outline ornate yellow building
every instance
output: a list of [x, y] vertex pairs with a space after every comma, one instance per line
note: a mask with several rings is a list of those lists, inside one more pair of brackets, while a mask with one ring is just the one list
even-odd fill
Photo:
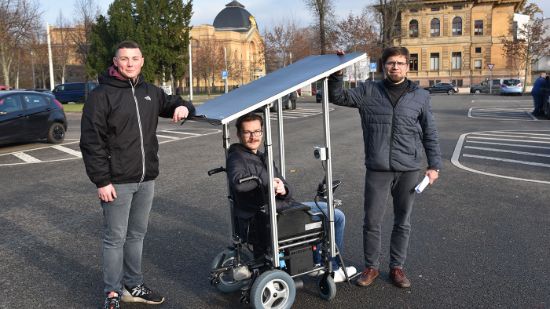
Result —
[[411, 54], [409, 78], [422, 86], [426, 86], [441, 81], [453, 81], [458, 87], [478, 83], [492, 75], [492, 78], [519, 77], [524, 80], [524, 74], [518, 65], [503, 55], [503, 49], [502, 38], [512, 39], [514, 30], [518, 27], [516, 22], [524, 16], [516, 14], [524, 4], [526, 0], [423, 0], [414, 2], [418, 4], [402, 12], [400, 17], [401, 35], [394, 43], [408, 48]]
[[224, 84], [222, 70], [227, 72], [227, 79], [229, 87], [235, 87], [249, 82], [265, 75], [264, 43], [254, 18], [239, 1], [232, 1], [215, 17], [213, 25], [204, 25], [194, 26], [190, 32], [193, 63], [193, 81], [194, 87], [216, 86], [219, 90]]

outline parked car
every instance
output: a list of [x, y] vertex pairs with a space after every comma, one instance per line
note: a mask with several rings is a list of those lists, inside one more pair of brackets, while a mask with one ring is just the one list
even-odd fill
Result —
[[490, 93], [490, 91], [494, 94], [499, 93], [501, 84], [500, 85], [500, 80], [496, 79], [492, 81], [494, 82], [493, 83], [491, 88], [488, 81], [484, 81], [479, 84], [475, 84], [470, 86], [470, 93], [480, 94], [481, 93], [486, 93], [486, 94]]
[[0, 91], [7, 90], [9, 90], [7, 86], [3, 85], [0, 85]]
[[13, 91], [0, 91], [0, 144], [4, 144], [45, 139], [51, 143], [59, 143], [63, 142], [67, 128], [67, 121], [62, 105], [53, 95], [40, 92], [12, 90]]
[[54, 95], [53, 94], [53, 93], [50, 89], [40, 88], [31, 88], [29, 89], [24, 89], [27, 91], [31, 91], [42, 92], [46, 93]]
[[75, 102], [84, 102], [88, 93], [98, 86], [98, 83], [94, 82], [86, 82], [88, 83], [80, 82], [75, 83], [69, 83], [61, 84], [55, 87], [53, 91], [52, 91], [58, 101], [62, 103]]
[[502, 83], [500, 89], [500, 94], [503, 95], [508, 95], [506, 94], [513, 95], [522, 95], [523, 91], [523, 85], [519, 79], [504, 79]]
[[437, 83], [432, 86], [423, 88], [426, 90], [431, 94], [432, 93], [446, 93], [450, 95], [451, 94], [458, 93], [458, 89], [454, 84], [450, 83]]

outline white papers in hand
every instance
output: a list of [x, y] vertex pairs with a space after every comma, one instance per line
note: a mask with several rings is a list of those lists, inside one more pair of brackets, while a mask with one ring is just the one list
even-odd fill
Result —
[[422, 193], [425, 188], [429, 185], [429, 177], [427, 176], [426, 175], [423, 179], [415, 188], [416, 193]]

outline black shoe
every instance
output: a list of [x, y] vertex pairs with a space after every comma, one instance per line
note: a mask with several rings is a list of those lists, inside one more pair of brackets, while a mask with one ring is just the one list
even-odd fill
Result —
[[160, 296], [159, 294], [154, 292], [143, 284], [131, 288], [125, 287], [121, 300], [124, 302], [133, 302], [149, 304], [160, 304], [164, 302], [164, 297]]
[[104, 302], [104, 309], [120, 309], [120, 297], [118, 293], [114, 292], [110, 292], [106, 298]]

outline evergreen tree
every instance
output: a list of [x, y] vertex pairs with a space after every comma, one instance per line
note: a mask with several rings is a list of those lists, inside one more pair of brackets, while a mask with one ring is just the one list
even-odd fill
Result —
[[95, 72], [102, 72], [108, 66], [112, 64], [112, 57], [117, 43], [126, 40], [136, 41], [141, 47], [145, 58], [145, 62], [142, 72], [147, 81], [158, 81], [183, 78], [186, 66], [191, 14], [192, 16], [192, 0], [160, 0], [156, 1], [150, 0], [114, 0], [109, 8], [107, 17], [101, 16], [93, 28], [91, 58], [88, 64], [88, 70]]

